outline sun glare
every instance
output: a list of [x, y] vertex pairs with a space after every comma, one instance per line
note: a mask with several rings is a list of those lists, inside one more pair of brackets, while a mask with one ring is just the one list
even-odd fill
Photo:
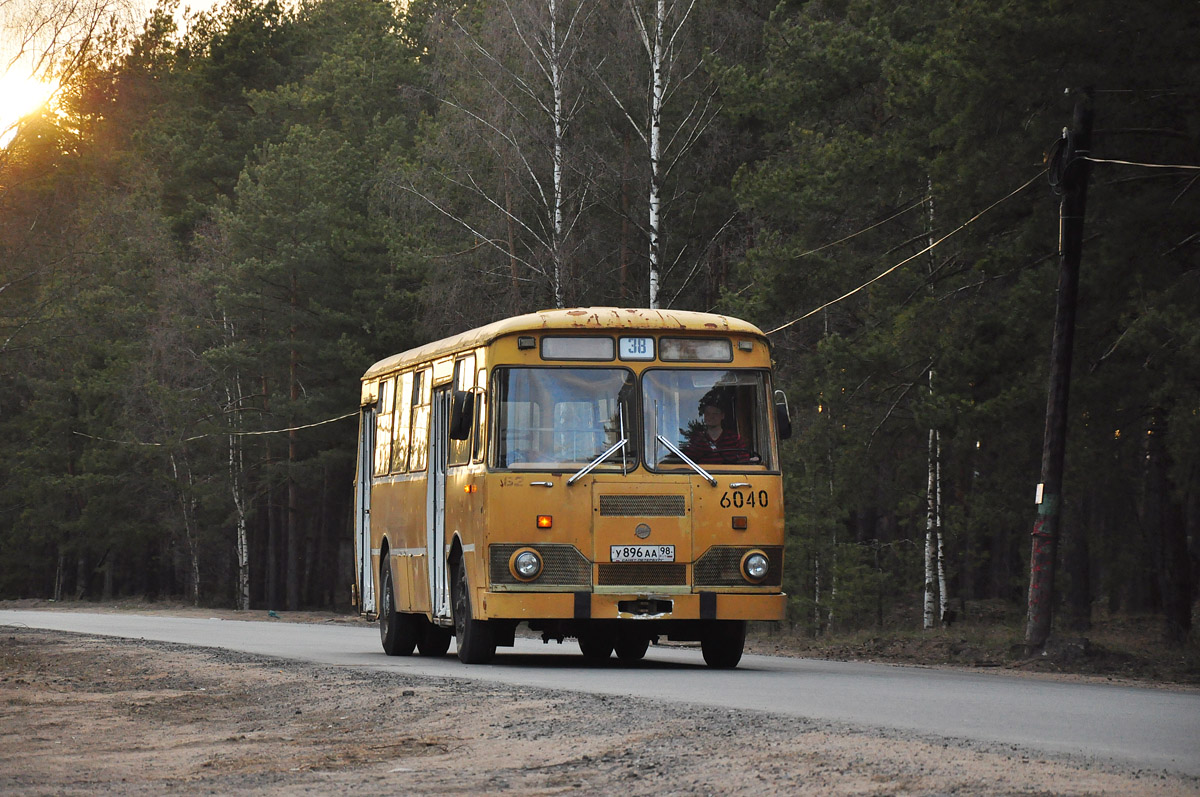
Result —
[[55, 86], [11, 70], [0, 77], [0, 148], [7, 146], [17, 131], [18, 122], [24, 117], [34, 112], [50, 101], [56, 90]]

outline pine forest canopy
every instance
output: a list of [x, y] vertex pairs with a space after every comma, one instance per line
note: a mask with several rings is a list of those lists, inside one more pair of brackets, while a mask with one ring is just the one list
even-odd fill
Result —
[[462, 4], [373, 0], [233, 0], [177, 26], [175, 5], [162, 5], [137, 29], [104, 24], [59, 67], [59, 107], [26, 117], [0, 157], [0, 589], [4, 597], [184, 596], [197, 603], [276, 607], [345, 606], [352, 576], [349, 548], [358, 375], [380, 357], [493, 320], [550, 306], [653, 306], [729, 313], [770, 331], [781, 384], [789, 391], [797, 436], [785, 445], [789, 616], [803, 633], [918, 622], [926, 593], [956, 612], [988, 602], [1019, 615], [1025, 595], [1058, 267], [1058, 202], [1047, 169], [1080, 88], [1094, 89], [1095, 125], [1078, 305], [1058, 573], [1059, 622], [1082, 626], [1097, 612], [1158, 613], [1175, 640], [1190, 632], [1200, 534], [1200, 84], [1200, 8], [1166, 0], [1145, 3], [783, 2], [692, 0], [511, 0]]

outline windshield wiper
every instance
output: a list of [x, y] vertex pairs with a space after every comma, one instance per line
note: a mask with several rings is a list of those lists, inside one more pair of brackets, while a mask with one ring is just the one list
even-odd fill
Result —
[[596, 467], [617, 451], [624, 448], [628, 441], [626, 438], [623, 438], [602, 453], [568, 479], [567, 485], [571, 486], [579, 479], [590, 472]]
[[619, 449], [622, 451], [622, 473], [627, 472], [628, 468], [624, 448], [628, 442], [625, 430], [623, 411], [623, 404], [618, 405], [619, 428], [621, 436], [620, 440], [608, 449], [599, 455], [583, 468], [566, 481], [568, 486], [573, 485], [578, 479], [587, 474]]
[[711, 484], [712, 487], [717, 487], [717, 480], [710, 474], [685, 454], [673, 443], [665, 437], [660, 434], [657, 437], [658, 441], [667, 447], [671, 452], [677, 456]]

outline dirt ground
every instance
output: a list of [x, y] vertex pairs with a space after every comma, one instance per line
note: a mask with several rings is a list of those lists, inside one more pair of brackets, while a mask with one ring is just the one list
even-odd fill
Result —
[[671, 795], [1076, 794], [1200, 795], [1200, 780], [1099, 766], [1077, 759], [1038, 759], [1011, 748], [920, 739], [764, 714], [747, 715], [698, 706], [668, 706], [648, 701], [336, 668], [153, 642], [112, 639], [0, 626], [0, 794], [203, 793], [529, 794]]

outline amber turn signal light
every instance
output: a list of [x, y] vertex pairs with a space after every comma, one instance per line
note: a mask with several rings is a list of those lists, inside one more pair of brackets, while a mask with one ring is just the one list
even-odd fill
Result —
[[732, 516], [732, 528], [735, 530], [746, 530], [748, 527], [748, 520], [747, 516]]
[[536, 523], [538, 529], [551, 529], [553, 524], [552, 516], [548, 515], [538, 515]]

